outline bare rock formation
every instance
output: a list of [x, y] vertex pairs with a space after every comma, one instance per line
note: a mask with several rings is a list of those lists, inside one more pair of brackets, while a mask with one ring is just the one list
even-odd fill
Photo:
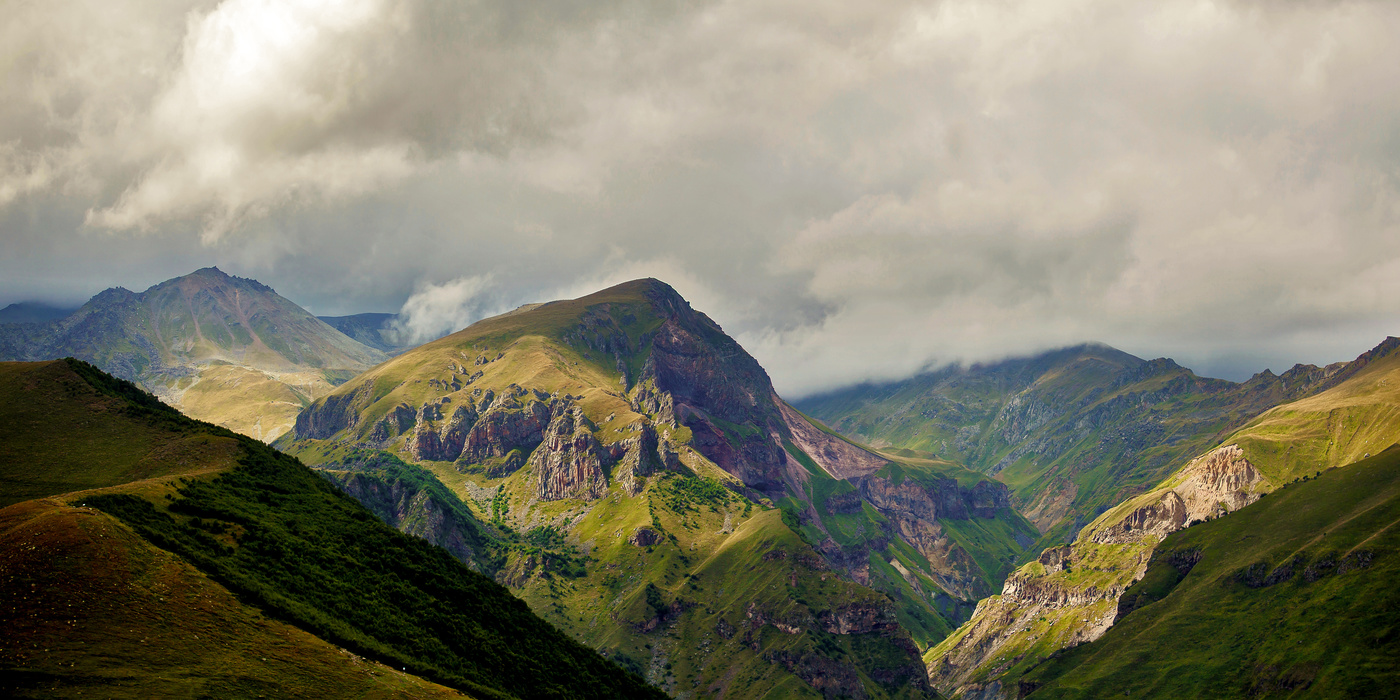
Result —
[[571, 498], [595, 499], [601, 497], [607, 486], [607, 479], [603, 469], [604, 452], [592, 431], [593, 427], [579, 407], [561, 413], [545, 428], [543, 441], [531, 456], [528, 463], [535, 471], [538, 498], [549, 501]]

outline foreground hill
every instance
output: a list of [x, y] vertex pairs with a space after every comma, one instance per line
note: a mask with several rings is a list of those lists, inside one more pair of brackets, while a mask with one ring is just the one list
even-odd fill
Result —
[[32, 459], [2, 462], [0, 493], [7, 501], [38, 496], [0, 510], [0, 674], [5, 694], [41, 697], [89, 695], [136, 697], [280, 695], [422, 697], [453, 695], [446, 685], [479, 698], [580, 697], [663, 697], [660, 693], [547, 625], [502, 587], [472, 571], [445, 551], [398, 533], [304, 466], [250, 438], [186, 418], [133, 386], [76, 360], [37, 363], [0, 363], [0, 403], [9, 411], [0, 427], [0, 444], [8, 455], [32, 455]]
[[[300, 415], [294, 432], [276, 444], [326, 471], [343, 488], [396, 526], [443, 544], [519, 592], [538, 612], [589, 645], [632, 665], [672, 693], [892, 696], [925, 693], [924, 671], [915, 649], [938, 641], [969, 613], [972, 600], [995, 590], [1035, 531], [1010, 508], [1005, 486], [946, 462], [877, 454], [826, 431], [780, 400], [763, 368], [716, 324], [661, 282], [640, 279], [579, 299], [538, 305], [487, 320], [393, 358], [319, 400]], [[507, 546], [506, 560], [493, 564], [472, 553], [472, 523], [484, 521]]]
[[996, 695], [1013, 692], [1021, 675], [1057, 651], [1103, 637], [1135, 597], [1123, 592], [1144, 576], [1163, 538], [1194, 523], [1213, 520], [1256, 502], [1263, 496], [1290, 483], [1365, 458], [1400, 439], [1400, 341], [1391, 338], [1334, 372], [1343, 381], [1313, 396], [1271, 408], [1225, 438], [1222, 445], [1189, 461], [1154, 489], [1120, 503], [1086, 526], [1072, 544], [1048, 549], [1009, 577], [1002, 593], [982, 601], [971, 620], [925, 655], [933, 682], [945, 691]]
[[1237, 513], [1169, 535], [1157, 548], [1143, 578], [1125, 593], [1114, 626], [1099, 640], [1076, 648], [1028, 672], [1020, 684], [1021, 696], [1034, 698], [1167, 697], [1250, 697], [1371, 698], [1389, 696], [1400, 679], [1400, 528], [1400, 449], [1394, 448], [1376, 456], [1287, 486]]
[[1045, 534], [1034, 550], [1071, 541], [1077, 532], [1106, 508], [1154, 486], [1185, 461], [1215, 446], [1229, 433], [1268, 408], [1315, 393], [1346, 379], [1349, 365], [1339, 363], [1323, 368], [1300, 364], [1280, 376], [1266, 371], [1243, 383], [1200, 377], [1168, 359], [1144, 360], [1103, 345], [1090, 344], [987, 365], [952, 367], [895, 383], [863, 385], [803, 400], [797, 406], [847, 435], [874, 445], [923, 451], [993, 476], [1011, 486], [1015, 505]]
[[47, 322], [0, 326], [0, 359], [34, 361], [70, 356], [85, 360], [115, 375], [137, 383], [187, 414], [268, 442], [289, 429], [300, 409], [338, 384], [383, 359], [385, 355], [342, 334], [267, 287], [253, 280], [229, 276], [215, 268], [206, 268], [137, 293], [121, 288], [106, 289], [66, 318]]

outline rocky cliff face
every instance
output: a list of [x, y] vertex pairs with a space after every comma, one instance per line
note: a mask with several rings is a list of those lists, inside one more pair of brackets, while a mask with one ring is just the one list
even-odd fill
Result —
[[1097, 527], [1091, 536], [1092, 541], [1102, 544], [1121, 544], [1140, 541], [1150, 537], [1158, 539], [1193, 522], [1214, 518], [1252, 503], [1259, 498], [1263, 478], [1255, 466], [1245, 459], [1243, 451], [1237, 445], [1229, 445], [1212, 451], [1192, 461], [1170, 484], [1169, 488], [1155, 492], [1156, 497], [1139, 506], [1111, 525]]
[[1125, 504], [1089, 526], [1073, 544], [1045, 549], [1036, 561], [1019, 569], [1006, 580], [1001, 594], [981, 600], [971, 620], [928, 654], [930, 679], [941, 690], [948, 693], [974, 688], [981, 692], [993, 682], [997, 688], [1012, 687], [1019, 673], [1056, 650], [1097, 639], [1114, 623], [1123, 591], [1142, 576], [1160, 538], [1195, 521], [1219, 516], [1254, 502], [1268, 485], [1235, 444], [1215, 449], [1194, 460], [1160, 488]]
[[607, 480], [604, 470], [605, 453], [593, 433], [594, 428], [581, 409], [575, 408], [557, 416], [545, 430], [542, 443], [531, 456], [529, 464], [535, 471], [537, 494], [540, 499], [548, 501], [576, 498], [591, 500], [601, 497], [607, 486]]

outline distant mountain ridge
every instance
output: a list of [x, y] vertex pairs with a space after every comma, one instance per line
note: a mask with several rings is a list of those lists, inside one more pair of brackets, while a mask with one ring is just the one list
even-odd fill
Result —
[[946, 368], [897, 382], [861, 385], [798, 401], [796, 406], [850, 437], [875, 445], [926, 451], [997, 478], [1011, 486], [1015, 504], [1045, 534], [1039, 547], [1065, 543], [1098, 514], [1123, 499], [1152, 487], [1183, 461], [1210, 448], [1231, 431], [1268, 408], [1319, 392], [1344, 380], [1357, 367], [1340, 362], [1324, 367], [1298, 365], [1279, 376], [1265, 370], [1244, 383], [1201, 377], [1167, 359], [1144, 360], [1102, 344], [1087, 344], [991, 364]]
[[189, 414], [268, 441], [288, 429], [302, 407], [351, 376], [384, 359], [384, 354], [349, 338], [255, 280], [232, 277], [213, 267], [160, 283], [139, 294], [117, 286], [99, 293], [70, 316], [42, 323], [0, 326], [0, 359], [32, 361], [70, 356], [88, 361], [120, 377], [134, 381]]
[[356, 341], [390, 355], [397, 354], [413, 346], [400, 341], [399, 331], [395, 323], [399, 317], [396, 313], [369, 312], [343, 316], [318, 316], [319, 319]]
[[39, 323], [61, 319], [75, 312], [78, 307], [70, 307], [58, 306], [40, 302], [17, 302], [0, 309], [0, 324], [19, 323]]

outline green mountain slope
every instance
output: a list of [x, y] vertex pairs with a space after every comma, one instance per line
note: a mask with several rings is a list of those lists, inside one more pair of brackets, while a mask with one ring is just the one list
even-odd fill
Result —
[[[241, 694], [268, 688], [313, 687], [315, 673], [325, 673], [348, 689], [370, 684], [349, 694], [437, 689], [406, 676], [366, 679], [384, 667], [364, 664], [365, 657], [468, 692], [475, 697], [657, 697], [661, 694], [551, 627], [505, 589], [466, 567], [446, 551], [397, 532], [299, 462], [245, 436], [186, 418], [133, 386], [75, 360], [4, 366], [3, 405], [27, 407], [21, 418], [88, 411], [84, 429], [32, 419], [35, 430], [4, 434], [6, 443], [22, 441], [35, 457], [32, 469], [53, 468], [70, 475], [82, 465], [64, 461], [66, 454], [101, 473], [100, 482], [134, 481], [11, 506], [0, 512], [6, 530], [0, 545], [20, 555], [5, 559], [0, 596], [17, 604], [3, 611], [23, 633], [7, 639], [0, 661], [19, 689], [44, 695], [53, 687], [92, 691], [114, 681], [134, 695], [218, 690]], [[267, 668], [249, 659], [216, 673], [218, 660], [248, 650], [271, 634], [291, 640], [273, 644]], [[39, 536], [45, 543], [68, 541], [70, 555], [95, 559], [59, 559], [31, 556]], [[56, 619], [50, 600], [79, 599], [85, 608], [84, 627], [73, 616]], [[133, 619], [128, 603], [148, 611], [139, 627], [93, 637], [87, 624], [103, 630]], [[7, 471], [0, 493], [17, 485], [31, 496], [40, 482], [67, 489], [73, 478], [12, 482]], [[167, 673], [175, 668], [211, 669], [209, 683]], [[92, 435], [117, 457], [105, 465], [84, 442]], [[100, 575], [67, 587], [63, 566]], [[274, 669], [302, 675], [278, 681]], [[131, 644], [140, 631], [142, 647]], [[186, 658], [171, 658], [182, 647]], [[193, 641], [206, 634], [209, 645]]]
[[1277, 490], [1262, 500], [1229, 516], [1171, 534], [1158, 546], [1143, 578], [1125, 593], [1116, 624], [1099, 640], [1070, 650], [1026, 674], [1019, 689], [1025, 697], [1090, 698], [1125, 695], [1133, 697], [1258, 697], [1358, 698], [1387, 696], [1400, 678], [1400, 527], [1400, 448]]
[[1241, 384], [1200, 377], [1167, 359], [1146, 361], [1103, 345], [1083, 345], [1031, 357], [966, 368], [949, 368], [888, 384], [858, 386], [798, 402], [798, 407], [846, 434], [873, 445], [920, 450], [994, 476], [1012, 487], [1014, 503], [1045, 535], [1032, 551], [1072, 540], [1078, 530], [1111, 505], [1151, 488], [1185, 461], [1217, 444], [1230, 432], [1270, 407], [1315, 393], [1346, 378], [1343, 362], [1324, 368], [1300, 365], [1279, 376], [1266, 371]]
[[256, 281], [229, 276], [215, 268], [205, 268], [136, 293], [120, 288], [105, 290], [69, 316], [49, 323], [0, 325], [0, 359], [32, 361], [71, 356], [88, 361], [109, 372], [138, 383], [187, 414], [263, 440], [271, 440], [290, 428], [296, 414], [313, 399], [385, 357], [382, 352], [356, 342]]
[[[1035, 531], [1011, 509], [1005, 486], [948, 463], [876, 454], [829, 432], [777, 398], [764, 369], [707, 317], [658, 280], [638, 280], [578, 299], [523, 308], [406, 352], [338, 388], [299, 415], [295, 431], [276, 444], [308, 461], [399, 528], [445, 544], [464, 533], [463, 508], [490, 524], [507, 554], [494, 573], [548, 619], [591, 646], [634, 664], [669, 691], [808, 695], [827, 692], [883, 696], [923, 690], [915, 646], [935, 643], [971, 611], [971, 599], [993, 591]], [[423, 480], [426, 474], [452, 494], [450, 500]]]
[[[1061, 649], [1097, 639], [1115, 624], [1127, 588], [1144, 575], [1158, 545], [1165, 537], [1193, 523], [1215, 519], [1258, 501], [1262, 496], [1304, 476], [1315, 475], [1347, 463], [1347, 454], [1362, 457], [1378, 443], [1393, 444], [1400, 439], [1400, 395], [1392, 387], [1400, 378], [1400, 344], [1392, 338], [1337, 370], [1340, 383], [1315, 395], [1271, 409], [1224, 439], [1224, 444], [1190, 461], [1152, 490], [1117, 504], [1083, 529], [1073, 544], [1048, 549], [1009, 576], [1002, 593], [982, 601], [972, 619], [925, 655], [934, 684], [949, 692], [999, 692], [1013, 687], [1021, 675]], [[1345, 435], [1331, 427], [1345, 425]]]

